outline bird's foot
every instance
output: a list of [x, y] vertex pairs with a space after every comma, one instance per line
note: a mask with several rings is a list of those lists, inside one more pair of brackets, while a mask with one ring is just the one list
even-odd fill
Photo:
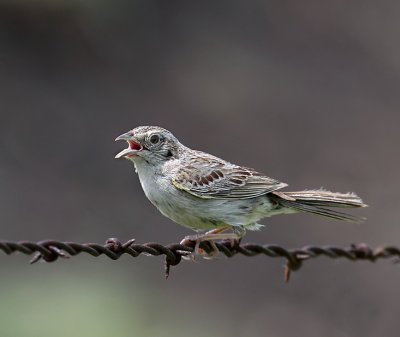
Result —
[[[198, 257], [202, 257], [206, 259], [212, 259], [216, 257], [219, 253], [218, 249], [215, 244], [212, 240], [203, 239], [200, 235], [190, 235], [192, 236], [187, 236], [179, 243], [182, 245], [189, 246], [193, 247], [193, 243], [194, 245], [193, 252], [185, 256], [181, 256], [186, 260], [189, 260], [194, 262], [198, 262], [197, 259]], [[201, 244], [204, 247], [200, 247]]]
[[[192, 246], [194, 241], [195, 244], [193, 253], [185, 257], [186, 259], [194, 261], [196, 260], [196, 257], [200, 256], [206, 259], [214, 259], [219, 255], [219, 251], [216, 245], [215, 240], [229, 240], [233, 246], [241, 237], [234, 233], [223, 233], [214, 231], [210, 231], [203, 234], [198, 234], [196, 235], [186, 236], [179, 244]], [[206, 248], [201, 247], [202, 243], [206, 243], [210, 246]]]

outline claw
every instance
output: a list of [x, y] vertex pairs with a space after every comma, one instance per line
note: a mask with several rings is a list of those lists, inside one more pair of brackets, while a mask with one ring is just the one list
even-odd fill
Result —
[[[223, 233], [228, 230], [233, 228], [230, 226], [224, 226], [226, 227], [217, 228], [209, 231], [203, 234], [199, 234], [195, 235], [187, 236], [182, 240], [181, 240], [180, 244], [192, 247], [194, 242], [194, 251], [189, 255], [192, 255], [191, 261], [195, 261], [195, 257], [200, 256], [206, 259], [212, 259], [218, 256], [219, 252], [218, 248], [215, 243], [216, 240], [229, 240], [233, 248], [237, 245], [245, 232], [236, 230], [232, 233]], [[206, 249], [199, 247], [203, 242], [203, 248], [205, 242], [210, 245], [210, 249]]]
[[[194, 249], [192, 253], [182, 258], [192, 261], [197, 262], [196, 258], [200, 256], [206, 259], [212, 259], [216, 257], [219, 253], [219, 251], [214, 241], [203, 238], [203, 235], [194, 235], [192, 236], [187, 236], [182, 240], [181, 240], [180, 244], [188, 246], [192, 246], [194, 242], [195, 244]], [[201, 243], [205, 244], [205, 243], [210, 245], [210, 251], [200, 247]]]

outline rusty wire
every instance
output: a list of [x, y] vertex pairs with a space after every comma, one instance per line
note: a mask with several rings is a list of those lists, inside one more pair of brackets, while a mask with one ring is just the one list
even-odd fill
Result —
[[[109, 238], [104, 245], [93, 243], [82, 244], [71, 242], [63, 242], [51, 240], [37, 242], [23, 241], [16, 242], [0, 241], [0, 249], [7, 255], [18, 252], [28, 255], [35, 254], [30, 263], [34, 263], [40, 260], [48, 262], [53, 262], [60, 258], [68, 258], [82, 253], [86, 253], [96, 257], [104, 255], [116, 261], [123, 255], [128, 254], [133, 257], [137, 257], [142, 254], [156, 256], [165, 255], [165, 276], [169, 277], [170, 267], [177, 265], [186, 257], [194, 252], [195, 241], [188, 241], [183, 244], [174, 244], [164, 245], [152, 242], [141, 244], [136, 244], [134, 238], [124, 243], [117, 239]], [[250, 257], [262, 254], [269, 257], [278, 257], [286, 259], [285, 280], [289, 280], [291, 271], [299, 270], [305, 260], [322, 256], [330, 258], [345, 258], [352, 261], [368, 260], [372, 262], [384, 258], [400, 258], [400, 248], [393, 246], [380, 246], [373, 249], [364, 244], [353, 244], [346, 248], [331, 246], [308, 246], [298, 249], [287, 249], [275, 244], [265, 244], [265, 245], [227, 241], [216, 242], [217, 249], [228, 258], [240, 254]], [[212, 249], [210, 244], [206, 242], [201, 242], [200, 247], [205, 253], [209, 253]]]

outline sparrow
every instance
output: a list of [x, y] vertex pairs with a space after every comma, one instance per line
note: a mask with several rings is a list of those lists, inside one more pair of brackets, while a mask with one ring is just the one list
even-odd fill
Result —
[[212, 241], [226, 239], [234, 240], [242, 238], [247, 231], [259, 230], [262, 226], [258, 220], [275, 215], [305, 212], [351, 222], [360, 222], [363, 218], [337, 211], [331, 208], [348, 208], [367, 207], [355, 193], [336, 193], [321, 189], [306, 190], [295, 192], [281, 191], [287, 184], [268, 177], [250, 168], [234, 164], [210, 154], [186, 147], [168, 130], [155, 126], [139, 126], [117, 137], [116, 141], [124, 140], [129, 146], [117, 154], [114, 158], [125, 158], [133, 163], [145, 195], [156, 208], [165, 216], [177, 223], [198, 232], [200, 234], [187, 236], [184, 240], [195, 240], [197, 247], [201, 241]]

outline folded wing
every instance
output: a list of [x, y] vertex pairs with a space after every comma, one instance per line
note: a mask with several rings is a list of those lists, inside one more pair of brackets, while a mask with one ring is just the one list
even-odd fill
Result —
[[206, 155], [195, 158], [191, 158], [185, 166], [175, 173], [172, 181], [176, 188], [187, 192], [195, 196], [202, 198], [209, 199], [213, 198], [218, 199], [242, 199], [253, 198], [283, 188], [286, 184], [262, 175], [252, 169], [243, 167], [228, 163], [214, 156]]

